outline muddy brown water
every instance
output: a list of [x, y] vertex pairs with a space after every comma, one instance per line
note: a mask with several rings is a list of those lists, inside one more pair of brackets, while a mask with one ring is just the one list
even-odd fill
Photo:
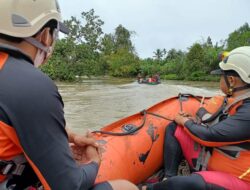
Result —
[[90, 80], [83, 80], [82, 82], [74, 83], [56, 83], [63, 98], [65, 107], [64, 108], [67, 126], [77, 132], [83, 132], [89, 129], [98, 129], [110, 123], [122, 118], [138, 112], [151, 106], [167, 98], [178, 95], [180, 93], [191, 93], [195, 95], [206, 96], [211, 96], [220, 93], [219, 88], [219, 84], [215, 82], [194, 82], [172, 81], [162, 81], [162, 83], [158, 85], [137, 84], [139, 83], [130, 79], [94, 79]]

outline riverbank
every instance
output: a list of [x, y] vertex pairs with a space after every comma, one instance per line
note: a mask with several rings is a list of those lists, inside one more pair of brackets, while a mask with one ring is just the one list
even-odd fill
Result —
[[219, 76], [209, 75], [197, 75], [189, 76], [185, 78], [181, 77], [176, 74], [167, 74], [169, 75], [165, 75], [161, 76], [162, 79], [167, 80], [177, 80], [192, 81], [205, 81], [218, 82], [220, 78]]
[[[179, 81], [183, 81], [190, 82], [188, 81], [206, 82], [219, 82], [220, 78], [219, 76], [211, 75], [200, 75], [190, 76], [185, 79], [175, 74], [170, 74], [166, 75], [163, 75], [161, 76], [161, 80], [166, 80]], [[127, 82], [136, 80], [136, 77], [125, 77], [127, 78], [121, 77], [115, 77], [107, 75], [104, 76], [75, 76], [75, 80], [68, 81], [71, 82], [82, 82], [85, 80], [103, 80], [113, 81], [113, 83], [117, 83], [115, 82], [119, 81], [118, 83], [122, 82], [121, 81]], [[61, 82], [66, 82], [64, 81], [56, 80], [54, 81]]]

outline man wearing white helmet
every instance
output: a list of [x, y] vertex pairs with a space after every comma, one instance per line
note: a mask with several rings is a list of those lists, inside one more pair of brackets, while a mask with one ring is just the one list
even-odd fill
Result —
[[[188, 113], [180, 112], [175, 119], [175, 123], [170, 124], [166, 130], [166, 138], [164, 148], [164, 154], [165, 180], [159, 183], [142, 187], [143, 190], [185, 190], [189, 189], [196, 190], [250, 190], [250, 94], [250, 46], [245, 47], [240, 47], [235, 49], [225, 56], [225, 58], [219, 63], [220, 69], [216, 70], [211, 73], [221, 75], [220, 84], [220, 89], [226, 96], [224, 99], [214, 97], [210, 103], [200, 108], [196, 115], [199, 119], [191, 117]], [[183, 157], [187, 160], [192, 172], [191, 176], [177, 176], [178, 167]], [[221, 106], [211, 114], [208, 111], [209, 106], [215, 106], [216, 101], [221, 101]]]
[[[42, 73], [37, 67], [46, 62], [53, 50], [59, 31], [67, 34], [68, 30], [61, 21], [60, 9], [56, 0], [1, 0], [0, 5], [0, 106], [0, 190], [9, 189], [15, 190], [30, 189], [42, 188], [47, 190], [51, 189], [58, 190], [74, 190], [101, 189], [105, 190], [116, 189], [136, 189], [136, 187], [130, 183], [125, 181], [115, 181], [103, 183], [93, 186], [97, 173], [100, 161], [95, 140], [89, 135], [84, 137], [71, 133], [67, 133], [65, 129], [65, 122], [63, 108], [63, 102], [57, 88], [51, 79]], [[69, 142], [73, 144], [73, 153], [69, 147]], [[84, 162], [87, 158], [88, 163]]]

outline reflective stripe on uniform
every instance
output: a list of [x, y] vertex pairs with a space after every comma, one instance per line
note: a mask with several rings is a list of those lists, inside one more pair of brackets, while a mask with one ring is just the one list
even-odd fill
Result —
[[2, 69], [5, 63], [8, 58], [8, 54], [1, 52], [0, 53], [0, 71]]
[[240, 176], [239, 175], [239, 179], [243, 179], [245, 177], [250, 174], [250, 167], [247, 171]]

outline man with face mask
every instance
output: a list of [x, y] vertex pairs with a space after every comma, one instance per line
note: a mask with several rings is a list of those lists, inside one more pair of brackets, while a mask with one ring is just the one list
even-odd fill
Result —
[[[97, 150], [98, 146], [95, 141], [90, 135], [86, 136], [81, 136], [71, 133], [67, 133], [65, 129], [65, 122], [63, 108], [63, 102], [57, 88], [51, 79], [42, 73], [37, 67], [45, 63], [51, 54], [59, 31], [67, 34], [68, 30], [61, 22], [61, 16], [59, 7], [56, 0], [2, 0], [0, 7], [0, 108], [0, 190], [7, 189], [17, 190], [24, 189], [43, 189], [68, 190], [101, 189], [105, 190], [118, 189], [136, 189], [136, 187], [130, 183], [122, 180], [103, 183], [93, 186], [95, 180], [100, 162], [100, 158]], [[69, 142], [73, 144], [73, 153], [69, 147]]]

